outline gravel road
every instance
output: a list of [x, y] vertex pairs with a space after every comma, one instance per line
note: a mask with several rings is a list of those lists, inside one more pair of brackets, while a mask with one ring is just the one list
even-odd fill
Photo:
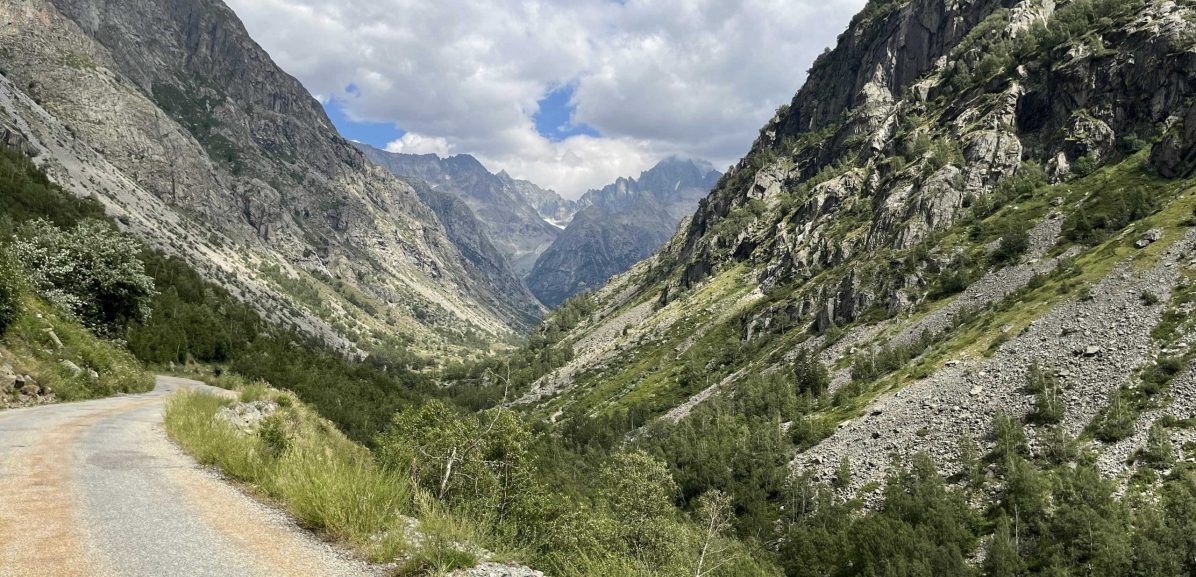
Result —
[[163, 406], [170, 393], [181, 388], [201, 388], [220, 395], [226, 392], [193, 381], [158, 376], [156, 390], [145, 394], [0, 412], [0, 577], [227, 577], [318, 576], [339, 577], [376, 575], [378, 570], [347, 555], [295, 525], [286, 515], [245, 495], [193, 461], [168, 440], [162, 428]]

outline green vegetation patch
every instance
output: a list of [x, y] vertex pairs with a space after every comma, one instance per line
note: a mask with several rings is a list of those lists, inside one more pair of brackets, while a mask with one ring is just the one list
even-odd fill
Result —
[[23, 301], [20, 313], [2, 337], [0, 347], [4, 352], [0, 363], [11, 363], [16, 372], [33, 376], [41, 386], [50, 388], [56, 399], [63, 401], [76, 401], [122, 394], [145, 392], [153, 388], [153, 378], [135, 357], [117, 344], [98, 338], [76, 321], [45, 302], [28, 295]]

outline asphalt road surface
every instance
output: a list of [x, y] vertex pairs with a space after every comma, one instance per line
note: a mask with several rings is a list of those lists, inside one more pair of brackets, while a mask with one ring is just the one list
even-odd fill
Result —
[[373, 575], [377, 572], [295, 525], [284, 513], [256, 501], [194, 462], [167, 439], [162, 427], [164, 402], [178, 388], [202, 388], [219, 395], [222, 391], [185, 379], [158, 377], [154, 392], [92, 401], [0, 411], [0, 577], [293, 577], [316, 576], [341, 577]]

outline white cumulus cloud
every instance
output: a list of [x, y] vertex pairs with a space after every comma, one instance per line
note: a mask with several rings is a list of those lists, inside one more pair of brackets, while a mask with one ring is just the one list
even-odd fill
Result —
[[[443, 0], [227, 0], [253, 36], [279, 64], [324, 101], [336, 100], [353, 120], [392, 123], [409, 133], [388, 148], [406, 152], [473, 153], [493, 170], [503, 169], [573, 197], [625, 175], [633, 175], [671, 154], [704, 158], [723, 168], [744, 153], [761, 125], [798, 89], [813, 58], [831, 43], [866, 0]], [[574, 124], [589, 125], [601, 135], [576, 135], [554, 143], [537, 132], [533, 121], [540, 99], [561, 86], [573, 86]]]
[[399, 139], [388, 143], [385, 149], [390, 152], [412, 154], [436, 154], [442, 156], [449, 156], [452, 152], [452, 148], [446, 139], [441, 137], [426, 137], [409, 131]]

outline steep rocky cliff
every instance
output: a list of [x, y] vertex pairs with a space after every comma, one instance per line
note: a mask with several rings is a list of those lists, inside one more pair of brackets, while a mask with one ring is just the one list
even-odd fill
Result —
[[[731, 170], [663, 249], [593, 294], [593, 313], [557, 343], [569, 360], [536, 380], [519, 403], [557, 423], [598, 418], [679, 421], [713, 398], [735, 396], [741, 383], [795, 373], [809, 354], [830, 370], [829, 387], [814, 387], [781, 428], [792, 441], [793, 471], [831, 480], [846, 457], [854, 473], [844, 491], [878, 487], [894, 457], [927, 451], [950, 473], [965, 435], [990, 448], [989, 425], [999, 413], [1027, 421], [1032, 448], [1060, 435], [1091, 443], [1105, 473], [1125, 479], [1135, 470], [1128, 463], [1157, 423], [1176, 448], [1196, 440], [1188, 427], [1164, 425], [1196, 415], [1191, 354], [1196, 336], [1188, 316], [1195, 273], [1195, 182], [1196, 12], [1190, 3], [1167, 0], [873, 0], [813, 67], [803, 88], [762, 130], [750, 153]], [[1043, 398], [1043, 374], [1053, 383]]]
[[560, 236], [539, 258], [526, 278], [533, 293], [548, 306], [555, 306], [576, 293], [597, 289], [611, 277], [624, 271], [653, 253], [676, 232], [678, 224], [692, 213], [701, 199], [706, 196], [721, 176], [708, 163], [670, 158], [643, 172], [638, 179], [622, 178], [600, 189], [589, 191], [576, 202], [578, 211]]
[[452, 194], [463, 201], [482, 223], [490, 239], [500, 251], [513, 271], [520, 277], [526, 275], [538, 257], [559, 235], [560, 230], [548, 221], [528, 199], [528, 195], [534, 195], [542, 205], [554, 193], [540, 189], [528, 181], [517, 181], [506, 175], [490, 173], [476, 158], [469, 155], [457, 155], [443, 159], [433, 154], [420, 155], [393, 153], [361, 144], [357, 145], [367, 156], [399, 177], [424, 181], [433, 189]]
[[249, 37], [232, 11], [216, 0], [97, 2], [93, 0], [8, 0], [0, 3], [0, 62], [6, 77], [0, 81], [1, 125], [15, 135], [56, 180], [77, 194], [97, 196], [131, 231], [186, 260], [272, 317], [346, 346], [366, 349], [383, 345], [395, 335], [429, 352], [441, 350], [474, 331], [500, 336], [522, 329], [539, 314], [538, 304], [507, 273], [461, 255], [437, 215], [410, 186], [374, 165], [336, 132], [317, 101], [278, 67]]

